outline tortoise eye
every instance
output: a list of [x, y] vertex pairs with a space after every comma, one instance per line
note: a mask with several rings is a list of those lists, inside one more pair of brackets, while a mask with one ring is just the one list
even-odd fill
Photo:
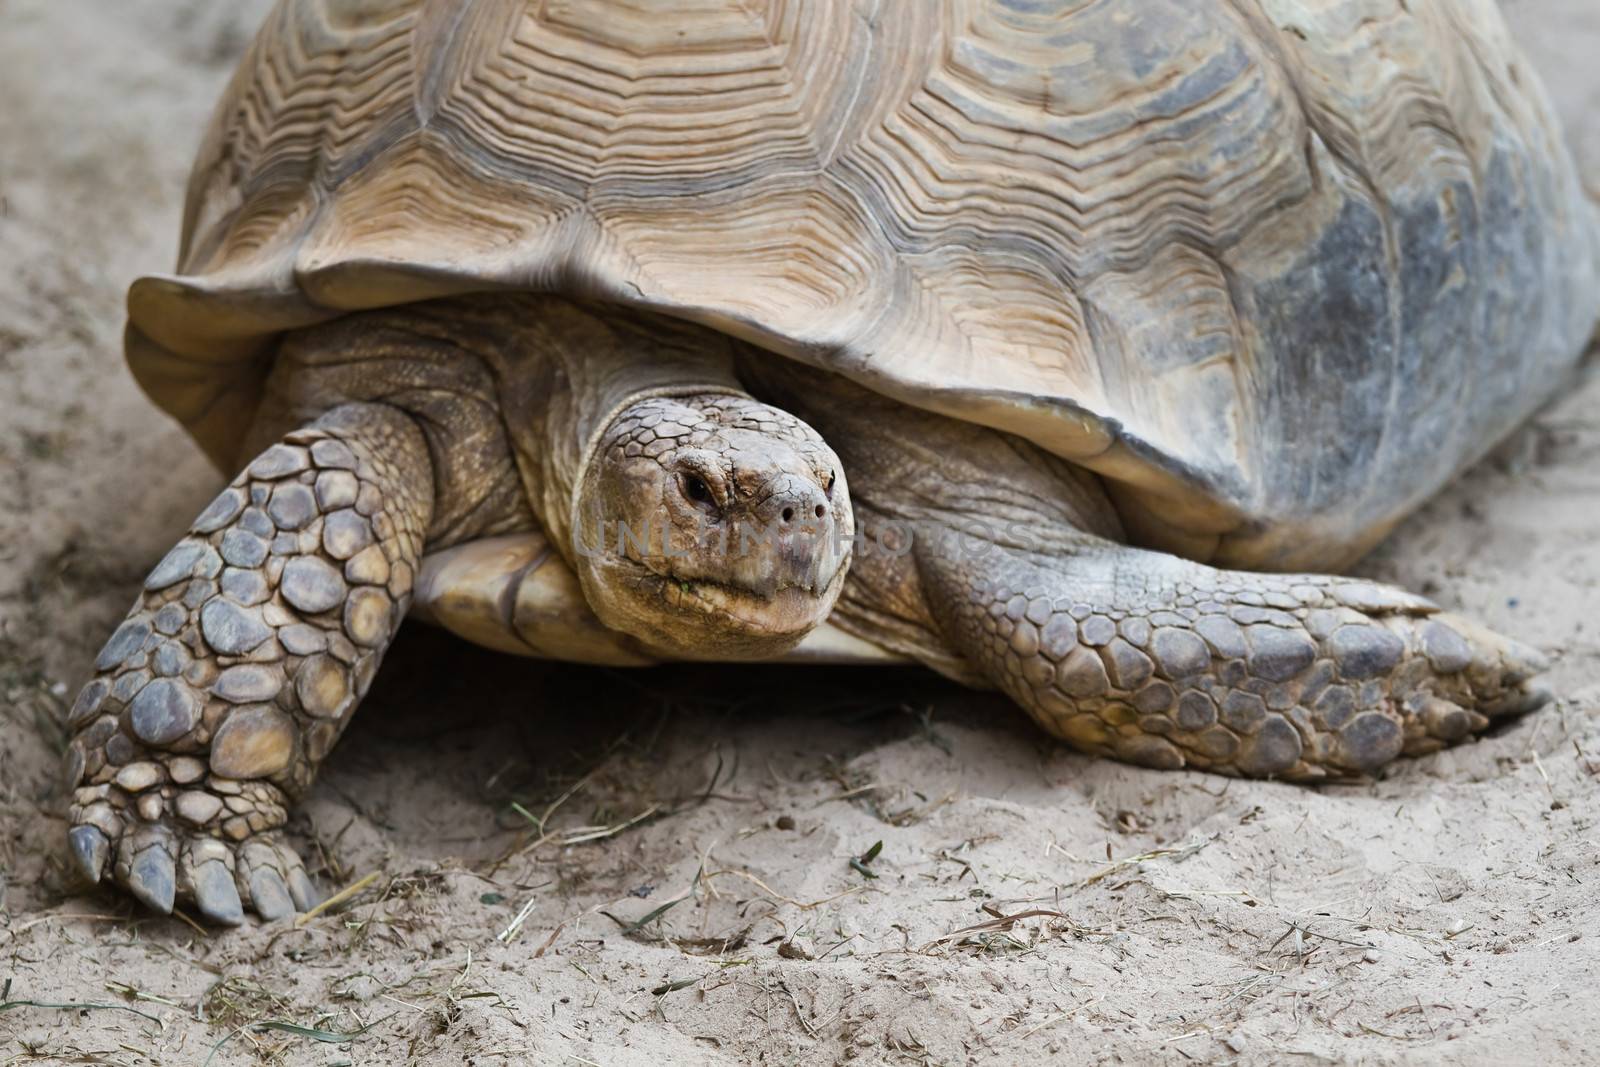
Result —
[[825, 493], [830, 499], [835, 485], [836, 474], [830, 470], [826, 476], [824, 488]]
[[700, 476], [690, 473], [686, 473], [680, 476], [680, 485], [682, 493], [687, 499], [700, 504], [714, 504], [714, 497], [707, 483]]

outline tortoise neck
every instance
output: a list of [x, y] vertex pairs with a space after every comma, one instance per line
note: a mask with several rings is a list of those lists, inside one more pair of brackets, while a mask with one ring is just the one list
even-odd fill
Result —
[[520, 471], [531, 502], [553, 544], [569, 561], [573, 558], [572, 527], [576, 498], [586, 470], [608, 426], [627, 408], [651, 398], [744, 393], [733, 372], [735, 341], [710, 328], [617, 305], [581, 303], [554, 296], [522, 295], [506, 301], [516, 341], [500, 353], [508, 386], [503, 400]]

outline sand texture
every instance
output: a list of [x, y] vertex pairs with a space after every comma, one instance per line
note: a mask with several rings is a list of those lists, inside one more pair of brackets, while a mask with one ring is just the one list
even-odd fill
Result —
[[[373, 877], [349, 908], [311, 920], [215, 933], [141, 912], [116, 893], [74, 891], [63, 866], [60, 714], [148, 570], [221, 484], [190, 442], [138, 392], [121, 361], [122, 295], [133, 276], [172, 263], [186, 168], [213, 101], [266, 2], [8, 0], [0, 8], [0, 737], [0, 1064], [202, 1064], [224, 1038], [212, 1064], [797, 1064], [1290, 1063], [1431, 1064], [1600, 1062], [1600, 398], [1600, 362], [1590, 359], [1570, 391], [1410, 520], [1360, 570], [1427, 594], [1551, 652], [1557, 702], [1493, 737], [1395, 768], [1378, 782], [1315, 789], [1137, 769], [1079, 757], [1046, 740], [1001, 698], [959, 691], [917, 671], [673, 670], [641, 674], [531, 665], [411, 626], [292, 828], [320, 884], [329, 891]], [[1600, 5], [1593, 0], [1511, 0], [1506, 7], [1600, 192]], [[262, 1022], [355, 1036], [342, 1045]], [[882, 842], [865, 875], [850, 863]]]

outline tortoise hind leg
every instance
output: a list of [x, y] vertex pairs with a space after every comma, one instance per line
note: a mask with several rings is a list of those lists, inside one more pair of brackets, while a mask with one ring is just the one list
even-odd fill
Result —
[[156, 911], [170, 912], [175, 900], [191, 901], [214, 922], [238, 923], [247, 907], [269, 920], [312, 906], [316, 895], [299, 859], [280, 833], [290, 801], [306, 788], [362, 698], [407, 607], [433, 504], [433, 477], [424, 437], [410, 417], [384, 405], [351, 405], [337, 409], [264, 451], [217, 497], [146, 579], [137, 603], [98, 656], [96, 672], [71, 709], [66, 775], [74, 790], [68, 841], [79, 866], [95, 882], [109, 870], [116, 883]]
[[1083, 750], [1159, 767], [1188, 766], [1247, 776], [1308, 780], [1370, 772], [1398, 755], [1428, 753], [1484, 728], [1496, 717], [1533, 710], [1549, 696], [1530, 679], [1546, 666], [1540, 653], [1398, 589], [1339, 577], [1229, 572], [1084, 536], [1079, 547], [1067, 553], [1035, 554], [1012, 547], [959, 559], [919, 548], [917, 568], [930, 603], [950, 642], [1049, 730]]

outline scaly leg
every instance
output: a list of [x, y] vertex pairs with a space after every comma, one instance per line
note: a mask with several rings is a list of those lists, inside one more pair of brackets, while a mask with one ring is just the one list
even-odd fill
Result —
[[433, 505], [433, 477], [423, 436], [410, 417], [384, 405], [350, 405], [335, 410], [263, 452], [204, 510], [186, 535], [151, 572], [132, 611], [106, 644], [70, 714], [71, 741], [64, 772], [74, 792], [68, 841], [80, 868], [96, 883], [109, 869], [115, 882], [154, 910], [169, 913], [175, 900], [191, 901], [214, 922], [237, 924], [248, 907], [269, 921], [312, 906], [316, 895], [302, 865], [280, 832], [289, 802], [307, 787], [363, 697], [407, 608]]
[[1307, 780], [1369, 772], [1399, 755], [1428, 753], [1481, 730], [1497, 717], [1532, 710], [1548, 697], [1528, 680], [1546, 666], [1541, 654], [1403, 591], [1351, 578], [1224, 571], [1087, 537], [1072, 553], [1044, 555], [1003, 547], [962, 559], [923, 547], [916, 556], [924, 591], [948, 642], [1049, 730], [1082, 750], [1161, 768], [1195, 767], [1238, 775]]

